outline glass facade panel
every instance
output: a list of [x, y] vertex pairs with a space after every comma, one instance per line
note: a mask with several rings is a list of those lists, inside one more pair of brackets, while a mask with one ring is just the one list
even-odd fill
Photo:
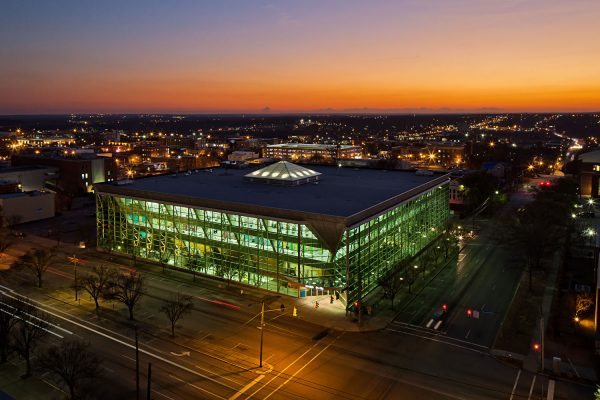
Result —
[[361, 292], [363, 296], [377, 286], [377, 278], [416, 254], [440, 234], [449, 215], [448, 200], [448, 186], [444, 184], [345, 231], [335, 253], [331, 252], [305, 224], [266, 218], [130, 198], [100, 192], [96, 194], [98, 246], [107, 250], [126, 254], [188, 270], [293, 296], [300, 296], [299, 288], [308, 285], [340, 290], [347, 288], [350, 302], [356, 300]]

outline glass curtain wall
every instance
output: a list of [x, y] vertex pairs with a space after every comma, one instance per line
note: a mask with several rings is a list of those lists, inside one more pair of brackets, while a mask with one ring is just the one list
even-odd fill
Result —
[[263, 218], [161, 203], [118, 196], [97, 194], [97, 219], [98, 245], [110, 251], [119, 252], [168, 265], [222, 278], [228, 282], [237, 282], [293, 296], [298, 296], [299, 282], [329, 287], [334, 285], [333, 256], [305, 225]]
[[[406, 275], [415, 271], [409, 270], [414, 265], [408, 265], [405, 261], [410, 260], [442, 233], [450, 214], [448, 197], [449, 193], [448, 185], [446, 184], [429, 191], [387, 212], [347, 230], [343, 240], [347, 240], [348, 256], [348, 270], [349, 279], [348, 292], [349, 304], [362, 297], [377, 287], [378, 278], [387, 274], [394, 269], [400, 269], [399, 273]], [[342, 271], [340, 254], [337, 255], [336, 271]], [[347, 274], [344, 267], [343, 273]], [[415, 278], [408, 275], [409, 279]]]
[[449, 215], [447, 185], [443, 185], [378, 216], [347, 230], [333, 255], [305, 224], [155, 202], [101, 193], [97, 193], [97, 230], [99, 247], [183, 269], [219, 277], [228, 282], [237, 282], [292, 296], [298, 296], [300, 286], [306, 285], [342, 289], [348, 287], [350, 302], [356, 300], [360, 292], [364, 295], [376, 287], [378, 278], [419, 252], [441, 232]]

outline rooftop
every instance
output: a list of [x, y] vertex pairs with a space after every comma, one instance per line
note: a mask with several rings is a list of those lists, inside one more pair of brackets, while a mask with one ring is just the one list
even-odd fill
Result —
[[[315, 144], [293, 143], [285, 143], [281, 144], [275, 144], [266, 146], [269, 148], [277, 148], [302, 149], [309, 150], [328, 149], [332, 149], [338, 147], [337, 145], [329, 144]], [[339, 145], [340, 149], [347, 149], [360, 148], [360, 146], [348, 145]]]
[[600, 161], [600, 150], [594, 150], [592, 151], [580, 154], [578, 158], [583, 162], [586, 163], [599, 163]]
[[249, 173], [247, 169], [241, 170], [218, 168], [177, 175], [165, 175], [134, 179], [131, 184], [104, 183], [96, 185], [97, 191], [185, 204], [204, 206], [209, 208], [234, 210], [261, 215], [281, 214], [281, 218], [290, 217], [301, 218], [300, 214], [308, 213], [345, 219], [359, 213], [363, 214], [367, 210], [373, 214], [389, 207], [447, 180], [446, 175], [437, 173], [430, 176], [417, 175], [411, 171], [392, 171], [321, 166], [311, 166], [311, 170], [321, 174], [318, 181], [300, 185], [280, 185], [246, 181], [243, 176]]

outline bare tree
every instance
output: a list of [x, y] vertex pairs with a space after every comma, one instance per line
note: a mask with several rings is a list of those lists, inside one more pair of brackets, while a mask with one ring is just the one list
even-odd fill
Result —
[[98, 311], [100, 307], [99, 302], [100, 298], [104, 295], [109, 286], [111, 281], [114, 281], [117, 274], [115, 269], [100, 265], [99, 267], [95, 266], [92, 267], [92, 274], [89, 274], [80, 279], [79, 287], [88, 293], [93, 299], [95, 303], [96, 311]]
[[18, 319], [13, 337], [13, 347], [18, 354], [26, 361], [26, 372], [24, 377], [29, 377], [31, 374], [31, 357], [40, 339], [47, 335], [49, 326], [46, 314], [33, 306], [32, 304], [24, 302], [19, 302], [15, 313]]
[[235, 250], [226, 250], [222, 251], [214, 251], [215, 269], [216, 275], [225, 279], [227, 283], [227, 287], [229, 287], [232, 280], [236, 279], [241, 280], [245, 277], [244, 272], [240, 270], [240, 265], [244, 265], [245, 261], [245, 255]]
[[11, 247], [13, 246], [14, 242], [10, 236], [5, 234], [1, 234], [3, 235], [0, 235], [0, 258], [4, 256], [6, 251]]
[[9, 352], [11, 346], [12, 336], [15, 327], [18, 320], [16, 313], [17, 309], [17, 302], [10, 298], [2, 298], [0, 301], [0, 363], [5, 363], [7, 360]]
[[165, 274], [169, 259], [169, 256], [163, 253], [164, 254], [160, 254], [159, 258], [159, 262], [162, 268], [162, 273]]
[[400, 278], [398, 273], [392, 273], [382, 277], [378, 279], [378, 283], [382, 288], [384, 292], [384, 296], [390, 299], [392, 311], [394, 308], [394, 300], [397, 294], [398, 294], [402, 287], [403, 282]]
[[133, 271], [127, 274], [119, 274], [113, 282], [111, 282], [110, 289], [107, 294], [107, 298], [115, 300], [122, 303], [127, 306], [129, 313], [129, 319], [134, 321], [134, 309], [137, 304], [144, 294], [144, 281], [142, 276], [135, 271]]
[[174, 337], [175, 335], [175, 328], [176, 324], [183, 316], [191, 311], [193, 307], [192, 298], [191, 296], [179, 293], [174, 297], [165, 301], [165, 303], [161, 306], [160, 311], [164, 313], [170, 321], [171, 325], [171, 336]]
[[590, 294], [578, 294], [576, 298], [576, 305], [575, 316], [578, 317], [583, 313], [584, 313], [588, 310], [593, 306], [594, 302], [593, 296]]
[[43, 278], [44, 274], [53, 263], [54, 259], [54, 254], [53, 250], [37, 249], [28, 252], [16, 261], [16, 266], [25, 268], [31, 272], [36, 278], [38, 283], [38, 287], [42, 288]]
[[80, 341], [71, 341], [63, 340], [57, 345], [50, 347], [46, 352], [41, 354], [37, 362], [41, 370], [50, 373], [56, 380], [67, 388], [71, 400], [83, 398], [80, 392], [84, 383], [92, 380], [100, 374], [100, 362], [97, 356], [88, 350], [89, 345]]
[[19, 224], [23, 221], [23, 215], [13, 214], [6, 217], [6, 224], [11, 230], [12, 231], [14, 226], [18, 225]]
[[507, 227], [507, 231], [505, 239], [510, 244], [526, 258], [529, 277], [529, 290], [533, 292], [533, 270], [542, 268], [543, 259], [556, 252], [556, 245], [565, 235], [565, 230], [569, 225], [570, 221], [567, 216], [566, 205], [545, 199], [537, 200], [528, 204], [515, 212]]

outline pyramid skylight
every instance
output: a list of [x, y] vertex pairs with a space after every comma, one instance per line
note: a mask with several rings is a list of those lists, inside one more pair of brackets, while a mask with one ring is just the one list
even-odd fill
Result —
[[281, 161], [245, 175], [245, 179], [249, 181], [254, 181], [268, 183], [290, 185], [297, 185], [319, 180], [320, 173], [310, 169], [285, 161]]

